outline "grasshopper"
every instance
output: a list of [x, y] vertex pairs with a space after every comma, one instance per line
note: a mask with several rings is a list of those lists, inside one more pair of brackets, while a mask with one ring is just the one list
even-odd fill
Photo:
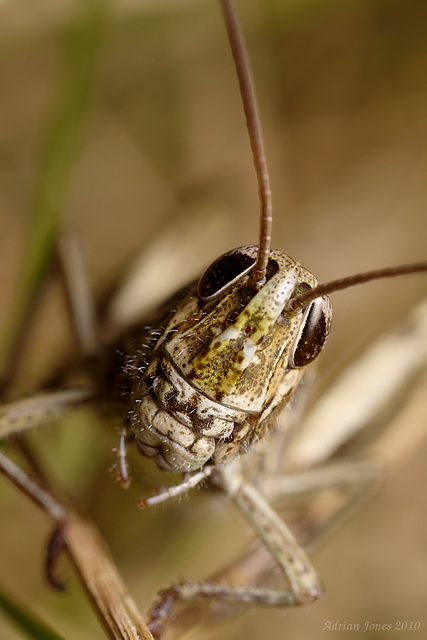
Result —
[[[327, 334], [329, 321], [329, 303], [321, 297], [321, 306], [315, 300], [303, 311], [291, 308], [278, 320], [291, 296], [297, 299], [304, 289], [316, 287], [316, 282], [310, 274], [281, 254], [270, 252], [268, 241], [263, 254], [271, 259], [270, 270], [257, 263], [259, 252], [251, 246], [235, 250], [215, 262], [199, 281], [196, 295], [191, 291], [181, 307], [175, 310], [170, 324], [159, 333], [152, 334], [147, 354], [139, 349], [124, 360], [124, 369], [129, 373], [119, 376], [118, 387], [129, 385], [128, 377], [133, 378], [136, 371], [145, 369], [145, 361], [149, 360], [148, 369], [144, 372], [143, 383], [131, 392], [135, 407], [144, 406], [144, 414], [134, 411], [130, 414], [127, 427], [122, 433], [119, 450], [120, 474], [123, 485], [128, 483], [125, 455], [126, 440], [131, 433], [143, 453], [155, 459], [159, 467], [167, 471], [190, 471], [193, 475], [181, 485], [185, 490], [210, 475], [221, 486], [233, 494], [241, 509], [246, 511], [255, 527], [271, 546], [276, 545], [265, 533], [273, 516], [269, 510], [264, 512], [266, 520], [262, 523], [251, 511], [261, 504], [261, 512], [266, 508], [257, 495], [241, 483], [238, 471], [223, 475], [222, 469], [233, 469], [226, 465], [227, 461], [240, 456], [245, 448], [250, 449], [263, 435], [268, 417], [275, 412], [297, 385], [303, 366], [319, 352]], [[216, 381], [215, 391], [209, 384], [215, 371], [213, 364], [227, 348], [218, 337], [228, 330], [228, 347], [245, 335], [246, 354], [240, 363], [235, 353], [232, 368], [235, 376], [240, 377], [257, 344], [266, 340], [272, 326], [279, 322], [293, 339], [288, 341], [285, 369], [293, 371], [290, 382], [285, 382], [279, 392], [267, 397], [267, 387], [259, 387], [254, 398], [249, 394], [241, 406], [231, 376]], [[310, 562], [291, 537], [284, 541], [289, 544], [294, 564], [299, 564], [299, 572], [288, 575], [293, 588], [277, 596], [272, 590], [231, 590], [189, 586], [194, 593], [219, 599], [264, 600], [266, 604], [307, 603], [321, 593], [321, 589]], [[184, 342], [203, 327], [199, 324], [186, 326], [189, 312], [197, 323], [202, 322], [194, 305], [195, 295], [210, 309], [214, 309], [218, 300], [234, 295], [235, 287], [240, 288], [238, 300], [241, 309], [246, 309], [244, 302], [253, 305], [238, 320], [229, 316], [236, 313], [234, 306], [217, 312], [216, 322], [224, 323], [226, 317], [229, 325], [205, 325], [206, 333], [200, 338], [205, 350], [197, 353], [195, 345]], [[286, 274], [287, 290], [281, 296], [266, 324], [256, 325], [254, 318], [258, 317], [261, 299], [256, 296], [263, 291], [262, 280], [276, 284], [283, 264], [303, 274], [302, 281]], [[300, 349], [308, 340], [304, 321], [313, 313], [320, 322], [321, 329], [315, 332], [320, 338], [309, 355]], [[159, 401], [166, 411], [177, 423], [165, 425], [163, 417], [158, 415]], [[154, 503], [177, 492], [171, 489], [155, 498], [145, 498], [144, 505]], [[250, 430], [241, 413], [252, 415], [261, 414]], [[190, 352], [195, 353], [191, 363], [178, 359]], [[179, 587], [174, 595], [186, 596], [185, 587]], [[190, 419], [185, 413], [185, 404], [192, 404]], [[254, 265], [258, 265], [261, 275], [253, 276]], [[279, 523], [280, 536], [289, 536]], [[201, 398], [208, 399], [208, 406], [200, 406]], [[165, 332], [169, 333], [167, 346], [163, 345]], [[210, 339], [215, 338], [210, 347], [205, 348], [206, 342]], [[276, 382], [273, 387], [277, 392], [282, 383]], [[261, 234], [259, 246], [268, 234]], [[198, 435], [197, 440], [191, 434], [195, 429]], [[214, 450], [210, 438], [216, 439]], [[309, 579], [306, 584], [302, 579], [303, 575]], [[151, 359], [153, 349], [158, 355]], [[231, 268], [232, 278], [226, 277]], [[231, 422], [237, 431], [230, 430]], [[160, 353], [167, 355], [160, 361]], [[234, 437], [238, 432], [240, 439]]]

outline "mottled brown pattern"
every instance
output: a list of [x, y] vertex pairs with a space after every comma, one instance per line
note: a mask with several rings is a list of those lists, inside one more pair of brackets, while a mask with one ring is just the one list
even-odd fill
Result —
[[[227, 288], [222, 280], [217, 295], [213, 283], [208, 301], [198, 299], [196, 286], [178, 302], [163, 322], [160, 336], [150, 355], [136, 345], [134, 356], [129, 359], [127, 365], [134, 377], [130, 393], [132, 410], [129, 421], [142, 453], [153, 458], [160, 468], [170, 471], [194, 471], [208, 463], [221, 464], [245, 451], [264, 435], [271, 421], [271, 414], [289, 399], [299, 382], [304, 369], [289, 367], [289, 358], [308, 312], [285, 312], [284, 307], [290, 296], [297, 290], [315, 286], [317, 282], [313, 275], [292, 259], [278, 251], [272, 251], [267, 281], [260, 291], [255, 290], [247, 273], [234, 280], [232, 288]], [[253, 255], [255, 247], [245, 247], [237, 250]]]

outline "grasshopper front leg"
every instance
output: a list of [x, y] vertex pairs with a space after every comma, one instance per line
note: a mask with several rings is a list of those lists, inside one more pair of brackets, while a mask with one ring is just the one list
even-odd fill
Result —
[[323, 592], [317, 572], [304, 550], [298, 543], [291, 531], [259, 491], [252, 485], [244, 480], [239, 471], [239, 463], [230, 463], [217, 470], [215, 478], [256, 532], [261, 540], [268, 549], [289, 582], [289, 587], [280, 590], [253, 586], [229, 586], [221, 583], [201, 582], [186, 582], [175, 585], [161, 593], [151, 612], [150, 630], [156, 638], [162, 637], [164, 627], [175, 600], [189, 600], [195, 598], [201, 598], [234, 605], [261, 605], [277, 607], [290, 607], [310, 604], [321, 596]]
[[250, 524], [272, 555], [289, 582], [290, 588], [285, 590], [255, 589], [247, 588], [242, 594], [242, 601], [251, 601], [273, 606], [292, 606], [309, 604], [322, 595], [322, 589], [318, 575], [307, 555], [283, 520], [278, 515], [265, 498], [253, 485], [245, 481], [233, 464], [225, 466], [219, 473], [224, 488], [242, 514]]
[[[266, 497], [251, 484], [244, 480], [239, 469], [239, 463], [231, 463], [216, 471], [213, 478], [229, 496], [257, 534], [260, 542], [270, 553], [272, 562], [280, 568], [290, 586], [281, 589], [255, 586], [248, 584], [236, 585], [232, 576], [229, 584], [220, 578], [218, 582], [182, 582], [162, 591], [150, 611], [150, 628], [155, 638], [177, 638], [174, 604], [178, 601], [203, 600], [212, 612], [216, 611], [220, 617], [229, 611], [229, 605], [238, 607], [256, 605], [282, 608], [309, 605], [323, 595], [323, 589], [317, 572], [307, 554], [287, 525], [269, 503]], [[370, 461], [363, 460], [338, 463], [296, 474], [278, 478], [278, 486], [271, 490], [274, 478], [268, 477], [261, 480], [261, 485], [269, 497], [273, 497], [275, 502], [300, 503], [325, 491], [334, 490], [344, 493], [344, 499], [337, 504], [331, 501], [331, 507], [320, 513], [315, 507], [305, 526], [305, 541], [318, 541], [348, 519], [377, 482], [379, 477], [379, 467]], [[178, 630], [181, 614], [178, 610], [177, 623]], [[256, 552], [252, 549], [251, 553], [256, 564]]]

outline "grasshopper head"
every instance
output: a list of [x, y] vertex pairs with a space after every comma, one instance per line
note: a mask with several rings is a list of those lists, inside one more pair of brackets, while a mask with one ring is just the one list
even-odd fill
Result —
[[259, 290], [252, 284], [251, 273], [256, 260], [257, 246], [245, 246], [226, 253], [213, 262], [200, 278], [197, 288], [199, 303], [204, 310], [204, 315], [196, 324], [176, 333], [166, 344], [165, 348], [175, 365], [192, 385], [211, 399], [226, 406], [266, 416], [276, 407], [289, 398], [299, 381], [305, 366], [314, 360], [325, 344], [331, 321], [331, 307], [328, 297], [315, 299], [307, 308], [296, 312], [284, 310], [290, 298], [316, 286], [317, 280], [311, 273], [294, 260], [279, 251], [271, 251], [264, 285]]

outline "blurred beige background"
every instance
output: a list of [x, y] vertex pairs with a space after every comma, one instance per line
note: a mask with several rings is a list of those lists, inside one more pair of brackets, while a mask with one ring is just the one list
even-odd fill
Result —
[[[271, 175], [275, 210], [274, 245], [306, 264], [323, 281], [361, 270], [423, 259], [427, 254], [427, 3], [414, 0], [304, 0], [250, 0], [238, 3], [256, 79]], [[233, 68], [217, 3], [213, 0], [157, 1], [116, 0], [85, 132], [64, 209], [64, 219], [83, 236], [95, 290], [101, 293], [134, 252], [173, 223], [177, 228], [176, 241], [183, 262], [190, 261], [195, 274], [214, 256], [232, 246], [256, 242], [258, 207], [256, 186]], [[328, 595], [312, 608], [288, 613], [256, 611], [217, 627], [192, 633], [191, 638], [325, 637], [324, 624], [329, 621], [389, 623], [420, 620], [425, 630], [427, 589], [426, 445], [391, 471], [378, 497], [315, 558]], [[46, 428], [33, 436], [51, 472], [91, 511], [106, 537], [138, 603], [144, 611], [157, 590], [180, 576], [202, 577], [238, 550], [245, 527], [221, 497], [198, 494], [150, 513], [139, 513], [135, 502], [157, 477], [150, 464], [134, 459], [134, 485], [124, 494], [108, 475], [116, 433], [85, 413], [82, 420], [71, 419], [64, 429]], [[30, 3], [3, 0], [0, 4], [0, 232], [2, 324], [5, 328], [23, 255], [23, 240], [43, 139], [59, 78], [61, 41], [73, 12], [72, 1], [34, 0]], [[30, 604], [67, 638], [100, 638], [104, 637], [73, 579], [68, 594], [60, 597], [44, 588], [40, 569], [43, 544], [50, 529], [44, 518], [1, 481], [0, 584]], [[321, 381], [328, 381], [367, 344], [400, 317], [427, 291], [426, 277], [416, 276], [404, 280], [375, 284], [334, 295], [334, 328], [320, 368]], [[29, 392], [68, 344], [68, 327], [54, 286], [39, 317], [20, 383]], [[365, 633], [366, 638], [424, 637], [422, 631]], [[0, 636], [13, 640], [22, 637], [0, 619]], [[335, 640], [354, 637], [356, 633], [336, 631]], [[158, 256], [159, 272], [166, 257]], [[188, 217], [197, 223], [186, 227]]]

